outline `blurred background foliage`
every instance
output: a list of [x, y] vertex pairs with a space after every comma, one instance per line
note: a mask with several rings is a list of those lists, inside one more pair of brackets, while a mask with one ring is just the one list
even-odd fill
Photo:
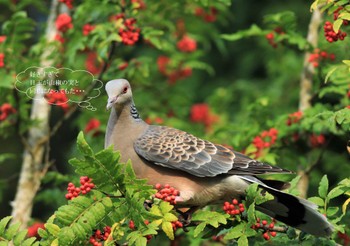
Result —
[[[65, 67], [74, 70], [88, 70], [104, 83], [114, 78], [127, 78], [132, 85], [135, 103], [141, 115], [147, 122], [172, 126], [215, 142], [231, 146], [235, 150], [244, 151], [251, 156], [294, 171], [307, 169], [317, 162], [310, 175], [309, 197], [316, 194], [319, 181], [324, 174], [328, 175], [331, 187], [350, 174], [349, 156], [346, 150], [349, 126], [349, 113], [342, 111], [344, 121], [336, 124], [330, 120], [334, 113], [349, 105], [348, 89], [349, 83], [348, 71], [341, 65], [341, 60], [348, 59], [350, 50], [348, 37], [343, 42], [327, 43], [320, 29], [319, 47], [311, 47], [306, 40], [311, 15], [310, 2], [301, 0], [289, 1], [210, 1], [140, 1], [74, 1], [71, 9], [62, 0], [58, 9], [71, 15], [71, 20], [61, 24], [56, 21], [57, 35], [55, 41], [48, 43], [44, 37], [50, 6], [49, 1], [4, 1], [0, 2], [1, 35], [6, 36], [6, 40], [0, 43], [0, 52], [5, 55], [4, 66], [0, 68], [0, 104], [9, 103], [17, 111], [0, 123], [1, 152], [0, 157], [0, 217], [10, 214], [20, 170], [24, 148], [20, 140], [34, 123], [29, 118], [32, 100], [13, 88], [17, 74], [31, 66], [39, 66], [42, 54], [49, 50], [49, 58], [56, 67]], [[76, 155], [75, 139], [80, 129], [86, 132], [88, 141], [96, 151], [102, 149], [104, 144], [104, 134], [109, 115], [105, 109], [107, 97], [102, 87], [100, 95], [90, 101], [97, 111], [79, 108], [66, 120], [50, 141], [50, 168], [35, 199], [33, 218], [44, 221], [59, 206], [65, 203], [64, 195], [67, 182], [75, 179], [66, 161]], [[330, 54], [335, 54], [335, 59], [322, 61], [315, 69], [313, 89], [312, 107], [303, 113], [302, 120], [287, 125], [289, 115], [298, 111], [301, 75], [306, 51], [313, 52], [314, 48], [320, 48]], [[278, 129], [277, 140], [259, 154], [254, 139], [271, 128]], [[57, 105], [52, 105], [49, 125], [53, 126], [64, 117], [67, 108]], [[121, 35], [121, 29], [127, 30], [127, 25], [140, 34], [136, 41], [126, 45]], [[324, 83], [325, 75], [336, 66], [341, 67], [331, 76], [328, 84]], [[268, 39], [268, 33], [275, 33], [275, 46]], [[132, 17], [137, 21], [129, 25], [124, 22]], [[292, 179], [294, 175], [279, 177], [286, 180]], [[182, 46], [178, 42], [187, 37]], [[282, 28], [283, 35], [275, 28]], [[86, 24], [93, 26], [90, 31]], [[325, 15], [326, 20], [333, 17]], [[113, 53], [109, 56], [112, 45]]]

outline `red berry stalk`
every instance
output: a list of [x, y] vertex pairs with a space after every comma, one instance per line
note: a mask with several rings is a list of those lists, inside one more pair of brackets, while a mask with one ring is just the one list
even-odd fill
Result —
[[155, 198], [157, 198], [168, 202], [173, 205], [176, 204], [176, 197], [179, 196], [180, 192], [176, 189], [168, 184], [164, 185], [164, 187], [163, 188], [161, 184], [156, 184], [155, 187], [158, 191], [155, 195]]
[[69, 183], [67, 189], [68, 193], [65, 196], [67, 200], [70, 200], [80, 195], [81, 194], [85, 194], [91, 191], [95, 186], [95, 185], [96, 184], [92, 183], [92, 179], [87, 177], [88, 176], [84, 176], [80, 177], [80, 182], [81, 186], [80, 187], [76, 187], [72, 182]]

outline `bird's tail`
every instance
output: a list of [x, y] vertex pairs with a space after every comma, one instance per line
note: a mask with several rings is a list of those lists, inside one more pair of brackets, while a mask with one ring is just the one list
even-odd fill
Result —
[[301, 198], [291, 195], [270, 187], [253, 177], [244, 176], [244, 179], [251, 182], [258, 183], [261, 188], [262, 188], [274, 196], [274, 199], [263, 203], [256, 206], [256, 209], [286, 224], [301, 230], [307, 233], [317, 236], [321, 236], [328, 237], [332, 234], [333, 230], [333, 226], [327, 221], [326, 217], [317, 211], [317, 206], [311, 202]]

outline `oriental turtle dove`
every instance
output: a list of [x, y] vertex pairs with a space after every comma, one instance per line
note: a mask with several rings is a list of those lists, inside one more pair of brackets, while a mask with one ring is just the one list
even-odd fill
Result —
[[254, 160], [240, 153], [231, 150], [221, 145], [212, 143], [180, 130], [164, 126], [149, 125], [141, 119], [136, 108], [133, 100], [131, 87], [128, 81], [124, 79], [117, 79], [108, 82], [105, 87], [108, 95], [107, 109], [111, 109], [105, 139], [105, 147], [113, 145], [115, 150], [119, 150], [123, 161], [130, 159], [137, 177], [147, 179], [149, 184], [153, 185], [157, 183], [170, 185], [180, 192], [176, 200], [176, 207], [202, 207], [208, 204], [219, 203], [230, 200], [244, 198], [247, 187], [253, 183], [258, 183], [260, 187], [273, 195], [274, 199], [261, 204], [255, 207], [260, 211], [289, 225], [316, 236], [329, 236], [333, 230], [332, 225], [317, 210], [316, 205], [304, 199], [285, 193], [279, 190], [286, 187], [285, 183], [279, 181], [265, 180], [256, 177], [255, 175], [271, 173], [291, 173], [284, 169]]

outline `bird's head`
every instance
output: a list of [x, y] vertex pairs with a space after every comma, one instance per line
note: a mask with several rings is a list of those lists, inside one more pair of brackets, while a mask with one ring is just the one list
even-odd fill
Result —
[[117, 79], [107, 82], [107, 83], [105, 87], [108, 97], [107, 108], [107, 110], [114, 106], [123, 105], [132, 101], [132, 94], [131, 87], [128, 81], [124, 79]]

